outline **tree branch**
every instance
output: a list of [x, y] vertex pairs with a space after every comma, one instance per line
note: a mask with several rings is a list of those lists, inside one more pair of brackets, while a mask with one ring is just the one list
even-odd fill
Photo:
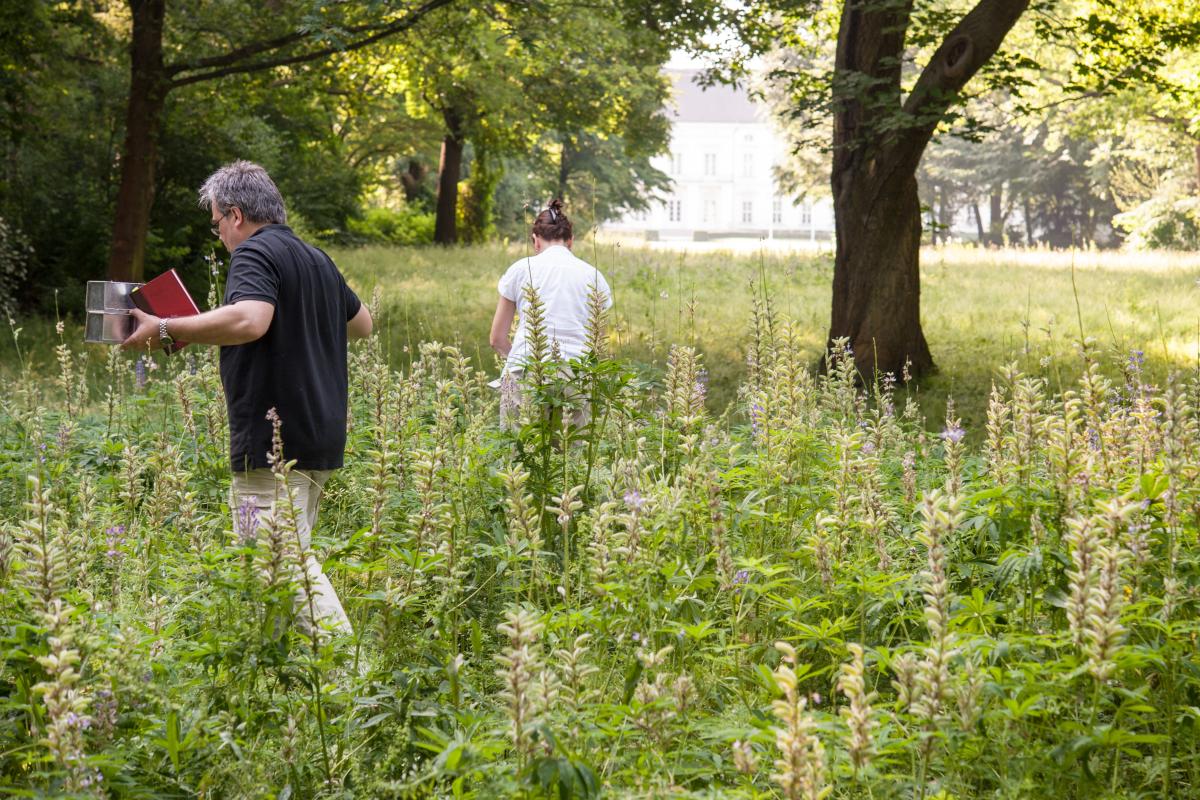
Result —
[[910, 159], [919, 160], [934, 131], [965, 85], [996, 52], [1008, 33], [1029, 6], [1029, 0], [980, 0], [945, 37], [903, 104], [903, 112], [915, 121], [897, 146]]
[[248, 60], [258, 55], [274, 52], [314, 37], [315, 31], [297, 32], [274, 39], [249, 44], [221, 55], [173, 65], [167, 68], [168, 74], [177, 75], [183, 72], [201, 70], [194, 74], [173, 78], [169, 85], [174, 88], [236, 74], [242, 74], [318, 60], [340, 52], [354, 51], [409, 29], [430, 12], [454, 2], [454, 0], [427, 0], [423, 4], [412, 9], [403, 17], [385, 25], [363, 25], [347, 29], [351, 35], [367, 34], [344, 45], [332, 45], [308, 52], [259, 60]]

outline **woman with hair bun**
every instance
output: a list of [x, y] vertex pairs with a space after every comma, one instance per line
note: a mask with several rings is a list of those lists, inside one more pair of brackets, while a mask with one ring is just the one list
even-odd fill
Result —
[[[526, 287], [532, 285], [544, 306], [545, 333], [552, 342], [557, 342], [557, 349], [564, 361], [583, 355], [586, 349], [589, 296], [594, 286], [605, 298], [606, 309], [612, 306], [611, 291], [603, 275], [594, 267], [572, 254], [573, 234], [572, 223], [563, 212], [563, 201], [556, 197], [535, 218], [530, 232], [534, 255], [520, 259], [509, 267], [498, 282], [499, 298], [490, 332], [490, 346], [506, 360], [504, 373], [519, 378], [530, 355], [526, 327]], [[519, 312], [519, 324], [510, 342], [509, 332]]]

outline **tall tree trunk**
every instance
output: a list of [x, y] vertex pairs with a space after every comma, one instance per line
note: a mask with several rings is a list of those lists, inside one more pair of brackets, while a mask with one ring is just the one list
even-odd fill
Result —
[[439, 173], [435, 219], [434, 243], [446, 245], [454, 244], [458, 241], [457, 218], [458, 184], [460, 180], [465, 139], [462, 133], [462, 118], [452, 109], [447, 109], [442, 112], [446, 126], [446, 133], [443, 139], [439, 167]]
[[120, 177], [107, 273], [110, 280], [139, 281], [143, 278], [145, 249], [154, 197], [156, 165], [165, 98], [170, 86], [163, 60], [162, 40], [165, 0], [129, 0], [132, 19], [131, 78], [124, 144], [120, 164]]
[[407, 168], [399, 175], [406, 203], [412, 204], [416, 202], [420, 196], [422, 185], [427, 173], [427, 167], [414, 158], [409, 160]]
[[1034, 230], [1034, 224], [1032, 207], [1028, 195], [1023, 197], [1023, 204], [1025, 223], [1026, 243], [1027, 247], [1033, 247], [1035, 243]]
[[572, 161], [574, 152], [570, 136], [564, 135], [562, 138], [562, 143], [558, 173], [557, 188], [557, 197], [565, 199], [567, 192], [568, 184], [571, 172]]
[[[901, 91], [901, 71], [914, 0], [844, 0], [835, 60], [832, 189], [835, 213], [836, 239], [830, 338], [848, 337], [860, 368], [870, 377], [882, 371], [900, 375], [907, 362], [913, 376], [931, 371], [935, 366], [920, 324], [919, 251], [922, 221], [915, 173], [932, 134], [967, 82], [993, 55], [1030, 0], [980, 0], [945, 37], [905, 98]], [[908, 124], [896, 126], [898, 116]]]
[[852, 171], [834, 172], [834, 200], [836, 224], [836, 247], [830, 339], [848, 337], [858, 365], [868, 376], [879, 370], [900, 376], [906, 362], [911, 362], [910, 371], [916, 375], [933, 369], [933, 360], [920, 323], [919, 250], [922, 226], [916, 176], [904, 176], [880, 188], [870, 176]]
[[1194, 148], [1194, 161], [1196, 185], [1196, 190], [1197, 194], [1200, 194], [1200, 142], [1197, 142]]
[[1005, 215], [1002, 206], [1002, 186], [998, 185], [991, 190], [990, 196], [989, 243], [996, 246], [1004, 246], [1004, 231]]
[[987, 235], [984, 228], [978, 202], [973, 199], [970, 206], [976, 222], [977, 232], [977, 240], [980, 246], [986, 245], [987, 241]]
[[949, 244], [951, 240], [953, 221], [953, 214], [950, 205], [945, 187], [944, 186], [939, 190], [938, 197], [938, 215], [937, 220], [940, 239], [942, 244]]

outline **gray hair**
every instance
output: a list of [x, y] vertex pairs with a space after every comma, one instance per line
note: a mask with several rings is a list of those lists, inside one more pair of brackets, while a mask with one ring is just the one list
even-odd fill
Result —
[[233, 207], [240, 208], [247, 220], [253, 223], [286, 223], [286, 212], [281, 194], [264, 168], [249, 161], [239, 160], [221, 167], [207, 178], [199, 192], [199, 205], [205, 208], [214, 208], [221, 213], [227, 213]]

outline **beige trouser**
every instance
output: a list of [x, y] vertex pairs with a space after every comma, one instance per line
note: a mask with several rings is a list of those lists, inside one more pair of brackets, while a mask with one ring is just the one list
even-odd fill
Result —
[[[510, 371], [512, 384], [506, 385], [503, 377], [499, 389], [501, 394], [500, 415], [500, 427], [504, 430], [515, 430], [521, 426], [521, 409], [533, 401], [534, 392], [524, 381], [523, 369], [517, 368]], [[578, 407], [567, 407], [566, 412], [566, 420], [571, 427], [578, 430], [588, 425], [591, 419], [591, 404], [586, 401], [579, 387], [568, 383], [563, 398], [572, 406], [578, 403]], [[556, 409], [551, 413], [547, 408], [542, 414], [548, 414], [553, 427], [557, 428], [562, 422], [562, 409]], [[558, 375], [569, 382], [574, 378], [574, 371], [569, 366], [560, 366]], [[512, 398], [504, 398], [507, 392], [515, 393]]]
[[[304, 553], [308, 582], [313, 588], [311, 618], [339, 633], [350, 634], [352, 630], [349, 620], [328, 578], [311, 552], [311, 532], [316, 523], [323, 488], [332, 470], [292, 470], [288, 476], [290, 494], [295, 503], [299, 543]], [[246, 523], [238, 521], [253, 516], [260, 521], [273, 513], [277, 493], [286, 502], [286, 496], [270, 469], [256, 469], [251, 471], [233, 473], [231, 492], [231, 508], [234, 518], [235, 533]], [[296, 597], [297, 623], [302, 631], [310, 633], [308, 599], [303, 580], [297, 574], [295, 578], [301, 584]]]

